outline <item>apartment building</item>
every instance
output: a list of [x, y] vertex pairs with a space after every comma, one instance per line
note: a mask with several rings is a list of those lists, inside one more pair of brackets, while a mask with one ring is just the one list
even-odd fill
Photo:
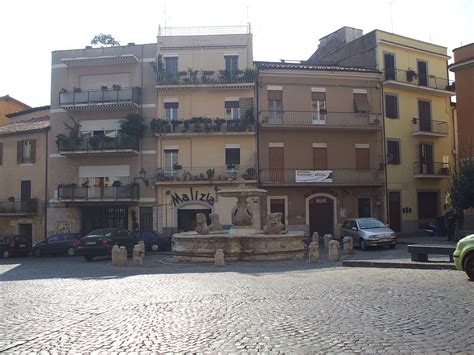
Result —
[[[256, 169], [254, 115], [254, 92], [256, 72], [253, 68], [252, 47], [252, 35], [249, 26], [232, 26], [228, 27], [160, 28], [157, 47], [156, 119], [153, 124], [157, 141], [156, 154], [156, 195], [159, 221], [157, 229], [168, 235], [177, 231], [195, 230], [195, 213], [218, 213], [224, 225], [232, 223], [232, 215], [235, 199], [219, 197], [217, 192], [221, 189], [236, 188], [243, 181], [249, 186], [255, 186], [257, 178]], [[260, 211], [257, 199], [251, 202], [255, 211]], [[260, 216], [255, 212], [255, 224], [260, 229]]]
[[19, 112], [25, 110], [30, 109], [31, 107], [16, 99], [8, 95], [0, 97], [0, 126], [10, 123], [9, 119], [7, 118], [7, 114], [15, 112]]
[[47, 155], [46, 150], [49, 126], [49, 106], [34, 108], [29, 107], [25, 110], [17, 111], [6, 115], [11, 123], [0, 127], [0, 186], [4, 187], [0, 191], [0, 228], [1, 234], [17, 234], [27, 236], [34, 242], [43, 241], [45, 234], [45, 216]]
[[344, 27], [322, 38], [318, 48], [307, 62], [313, 63], [356, 66], [383, 71], [384, 114], [388, 199], [388, 214], [390, 226], [396, 231], [413, 232], [424, 228], [429, 220], [434, 222], [437, 216], [444, 215], [449, 196], [450, 169], [453, 163], [454, 135], [453, 122], [449, 98], [454, 94], [454, 88], [448, 80], [447, 49], [441, 46], [378, 30], [363, 35], [362, 30], [348, 27]]
[[258, 140], [259, 182], [263, 188], [268, 190], [267, 202], [263, 208], [265, 212], [281, 212], [286, 229], [298, 229], [313, 233], [338, 235], [343, 219], [358, 217], [376, 217], [384, 220], [385, 212], [384, 191], [385, 175], [383, 161], [383, 131], [381, 73], [375, 70], [348, 67], [279, 62], [255, 62], [259, 71], [257, 93], [258, 101]]
[[47, 234], [64, 231], [78, 232], [83, 234], [97, 228], [118, 227], [149, 230], [156, 228], [155, 190], [148, 178], [153, 178], [155, 169], [156, 140], [148, 127], [155, 113], [156, 44], [136, 45], [132, 43], [122, 46], [54, 51], [52, 55], [51, 86], [51, 125], [48, 144], [48, 213]]

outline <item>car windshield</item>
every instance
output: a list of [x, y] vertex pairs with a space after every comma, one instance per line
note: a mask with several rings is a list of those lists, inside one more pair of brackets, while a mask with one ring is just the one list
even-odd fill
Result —
[[376, 219], [361, 219], [363, 220], [358, 220], [358, 222], [360, 229], [364, 229], [381, 228], [385, 228], [385, 226], [383, 223]]
[[94, 235], [110, 237], [112, 235], [112, 231], [110, 230], [104, 229], [106, 230], [96, 230], [88, 233], [86, 236], [90, 236]]

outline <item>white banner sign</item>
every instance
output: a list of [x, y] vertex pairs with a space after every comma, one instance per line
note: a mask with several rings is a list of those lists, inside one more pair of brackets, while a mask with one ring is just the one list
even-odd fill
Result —
[[328, 170], [296, 170], [295, 173], [295, 181], [298, 182], [302, 183], [321, 182], [332, 182], [332, 171]]

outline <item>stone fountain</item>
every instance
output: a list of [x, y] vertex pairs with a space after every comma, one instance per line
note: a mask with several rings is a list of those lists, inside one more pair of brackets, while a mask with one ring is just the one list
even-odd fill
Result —
[[205, 215], [197, 214], [196, 219], [197, 224], [195, 232], [175, 233], [172, 238], [172, 249], [175, 253], [174, 261], [213, 261], [217, 249], [222, 249], [225, 255], [225, 259], [229, 261], [293, 260], [303, 260], [306, 248], [305, 241], [307, 237], [303, 231], [284, 231], [281, 222], [281, 213], [270, 213], [267, 217], [267, 222], [264, 231], [253, 228], [254, 223], [253, 214], [248, 202], [248, 198], [266, 196], [267, 190], [253, 188], [247, 188], [242, 182], [237, 189], [226, 189], [218, 191], [219, 196], [237, 198], [237, 202], [232, 214], [232, 221], [233, 225], [229, 231], [224, 231], [219, 221], [219, 216], [215, 213], [211, 215], [211, 225], [207, 226]]

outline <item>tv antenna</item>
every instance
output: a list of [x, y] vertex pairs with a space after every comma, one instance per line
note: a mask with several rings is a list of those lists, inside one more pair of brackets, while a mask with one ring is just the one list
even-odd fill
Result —
[[390, 11], [390, 16], [391, 28], [391, 32], [394, 33], [393, 17], [392, 4], [396, 2], [396, 0], [391, 0], [389, 1]]

